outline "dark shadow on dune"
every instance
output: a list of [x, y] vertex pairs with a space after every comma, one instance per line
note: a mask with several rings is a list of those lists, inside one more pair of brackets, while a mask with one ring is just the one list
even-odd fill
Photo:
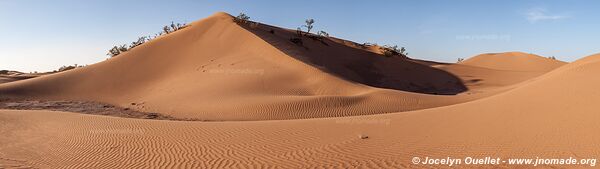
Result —
[[305, 63], [313, 66], [323, 71], [353, 82], [359, 83], [375, 87], [429, 94], [454, 95], [466, 91], [466, 87], [458, 77], [448, 72], [430, 66], [422, 61], [401, 57], [387, 57], [361, 48], [361, 45], [352, 42], [334, 38], [325, 38], [321, 41], [306, 37], [302, 37], [302, 44], [295, 43], [289, 40], [297, 36], [295, 30], [289, 30], [263, 24], [239, 24], [244, 28], [262, 39], [286, 54]]

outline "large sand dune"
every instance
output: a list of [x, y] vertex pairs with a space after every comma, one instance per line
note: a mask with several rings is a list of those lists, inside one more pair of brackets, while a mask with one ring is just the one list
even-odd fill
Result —
[[[203, 120], [245, 120], [290, 119], [376, 114], [423, 109], [465, 102], [495, 94], [508, 89], [488, 90], [474, 90], [467, 95], [468, 86], [482, 88], [488, 86], [505, 87], [533, 77], [533, 75], [522, 76], [520, 72], [507, 75], [496, 75], [498, 71], [482, 68], [471, 68], [467, 71], [448, 71], [401, 57], [386, 57], [370, 50], [351, 47], [337, 39], [327, 39], [322, 42], [304, 38], [303, 46], [298, 46], [288, 40], [295, 32], [262, 24], [258, 28], [243, 27], [233, 22], [230, 14], [218, 13], [210, 17], [193, 23], [189, 27], [154, 40], [107, 61], [77, 69], [33, 79], [0, 85], [1, 97], [32, 99], [97, 101], [147, 112], [155, 112], [179, 118], [191, 118]], [[476, 80], [458, 77], [463, 75], [473, 77], [468, 72], [480, 72]], [[431, 93], [446, 94], [460, 94], [452, 96], [431, 95]], [[398, 90], [391, 90], [373, 87], [381, 87]], [[497, 83], [492, 81], [502, 81], [506, 83]]]
[[[325, 39], [328, 46], [309, 39], [301, 47], [287, 41], [294, 32], [266, 25], [253, 28], [236, 25], [228, 14], [218, 13], [206, 19], [192, 23], [190, 27], [157, 39], [107, 61], [65, 72], [0, 85], [0, 97], [11, 99], [90, 100], [178, 117], [222, 121], [215, 122], [152, 120], [112, 117], [52, 111], [0, 110], [0, 136], [0, 158], [0, 167], [83, 168], [97, 167], [108, 168], [150, 168], [154, 167], [187, 168], [435, 168], [444, 166], [427, 166], [411, 164], [412, 157], [461, 158], [467, 157], [534, 158], [598, 158], [600, 138], [596, 133], [600, 130], [598, 107], [600, 78], [594, 78], [600, 71], [600, 53], [569, 64], [522, 53], [511, 53], [479, 55], [460, 64], [438, 63], [402, 58], [386, 58], [370, 48], [363, 49], [340, 39]], [[528, 168], [532, 166], [503, 165], [461, 166], [483, 168]], [[410, 83], [417, 84], [417, 88], [409, 89]]]

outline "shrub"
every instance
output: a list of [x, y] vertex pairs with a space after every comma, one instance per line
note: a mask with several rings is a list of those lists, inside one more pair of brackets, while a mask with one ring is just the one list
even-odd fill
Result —
[[168, 26], [164, 26], [163, 29], [163, 33], [166, 34], [173, 32], [172, 31], [170, 27]]
[[125, 52], [129, 50], [125, 44], [123, 45], [122, 45], [118, 48], [121, 53]]
[[172, 22], [170, 26], [173, 31], [176, 31], [180, 28], [178, 27]]
[[314, 21], [315, 23], [314, 19], [306, 19], [305, 21], [306, 25], [302, 25], [307, 28], [307, 30], [306, 34], [309, 34], [311, 30], [313, 27]]
[[385, 45], [382, 47], [379, 48], [382, 50], [383, 55], [388, 57], [395, 56], [401, 56], [405, 57], [409, 54], [404, 52], [407, 50], [404, 47], [398, 48], [398, 46], [396, 45], [393, 46]]
[[121, 53], [119, 49], [119, 47], [115, 46], [111, 49], [110, 49], [107, 55], [110, 55], [108, 56], [113, 57], [119, 55]]
[[[306, 19], [305, 21], [305, 25], [301, 25], [303, 26], [297, 28], [296, 33], [296, 37], [290, 38], [291, 39], [289, 40], [298, 45], [302, 45], [302, 37], [305, 36], [311, 39], [319, 41], [323, 44], [327, 46], [330, 46], [323, 40], [325, 37], [329, 37], [329, 35], [327, 32], [323, 31], [319, 31], [316, 35], [312, 34], [310, 34], [310, 32], [313, 28], [313, 24], [315, 23], [314, 19]], [[306, 27], [307, 31], [305, 32], [303, 32], [301, 27]]]
[[464, 58], [458, 58], [457, 63], [463, 62], [464, 60]]
[[318, 36], [325, 37], [329, 37], [329, 34], [327, 32], [323, 31], [319, 31], [317, 34]]
[[107, 55], [111, 56], [109, 57], [114, 57], [133, 48], [141, 45], [153, 39], [163, 35], [168, 34], [181, 29], [188, 27], [188, 25], [184, 23], [182, 23], [184, 24], [171, 22], [171, 24], [163, 27], [163, 31], [156, 34], [152, 37], [151, 36], [147, 36], [139, 37], [138, 40], [133, 42], [128, 46], [127, 45], [115, 46], [108, 51]]
[[[73, 65], [66, 66], [62, 66], [58, 69], [58, 73], [59, 72], [65, 71], [77, 68], [83, 67], [83, 65], [79, 65], [75, 64]], [[55, 70], [54, 72], [56, 72]]]
[[140, 45], [146, 42], [147, 38], [148, 37], [139, 37], [137, 41], [132, 42], [132, 43], [129, 48], [130, 49], [131, 49]]
[[239, 15], [234, 18], [233, 17], [233, 21], [239, 24], [246, 23], [250, 20], [250, 17], [243, 13], [240, 13]]
[[74, 66], [64, 66], [60, 67], [58, 71], [59, 71], [59, 72], [73, 69], [77, 68]]

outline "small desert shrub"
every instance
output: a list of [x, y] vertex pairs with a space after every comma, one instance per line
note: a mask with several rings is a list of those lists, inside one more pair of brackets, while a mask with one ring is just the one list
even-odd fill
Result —
[[128, 46], [124, 44], [122, 45], [118, 48], [121, 53], [125, 52], [129, 50], [130, 49], [126, 47]]
[[248, 23], [248, 22], [250, 19], [250, 17], [243, 13], [240, 13], [239, 15], [233, 18], [233, 21], [239, 24], [243, 24]]
[[553, 56], [547, 57], [550, 59], [555, 60], [557, 59]]
[[366, 42], [361, 45], [367, 47], [372, 46], [377, 46], [377, 44], [375, 43]]
[[[291, 39], [289, 40], [298, 45], [302, 45], [302, 37], [304, 36], [314, 40], [320, 41], [323, 44], [327, 46], [329, 46], [324, 40], [325, 37], [329, 37], [329, 35], [327, 32], [323, 31], [319, 31], [316, 35], [310, 33], [314, 26], [313, 24], [315, 23], [314, 19], [306, 19], [305, 21], [305, 25], [301, 25], [303, 26], [297, 28], [296, 35], [296, 37], [290, 38]], [[306, 28], [306, 32], [304, 32], [302, 31], [302, 27], [304, 27]]]
[[58, 71], [59, 71], [59, 72], [73, 69], [77, 68], [74, 66], [64, 66], [60, 67]]
[[464, 60], [464, 58], [458, 58], [457, 63], [463, 62]]
[[184, 24], [179, 23], [175, 24], [173, 21], [171, 24], [163, 27], [163, 32], [160, 32], [162, 33], [158, 35], [167, 34], [168, 34], [182, 29], [187, 27], [188, 25], [184, 23]]
[[318, 36], [323, 37], [329, 37], [329, 34], [327, 32], [323, 31], [319, 31], [317, 34]]
[[396, 45], [393, 46], [385, 45], [382, 47], [379, 48], [382, 50], [383, 55], [388, 57], [395, 56], [401, 56], [405, 57], [409, 54], [404, 52], [407, 50], [404, 47], [398, 48], [398, 46]]
[[140, 45], [141, 45], [146, 42], [148, 38], [146, 37], [139, 37], [137, 41], [132, 42], [130, 46], [129, 45], [129, 49], [131, 49]]
[[[66, 66], [62, 66], [58, 69], [58, 73], [59, 72], [70, 70], [77, 68], [83, 67], [83, 65], [79, 65], [75, 64], [73, 65]], [[56, 72], [55, 70], [54, 72]]]
[[180, 28], [172, 22], [170, 26], [173, 31], [176, 31]]
[[170, 27], [168, 26], [164, 26], [163, 29], [163, 33], [166, 34], [173, 32], [172, 31]]
[[117, 46], [114, 46], [114, 47], [110, 49], [107, 55], [110, 55], [108, 56], [113, 57], [119, 55], [121, 53]]
[[314, 19], [306, 19], [305, 22], [306, 24], [302, 26], [305, 27], [307, 28], [307, 30], [306, 34], [309, 34], [313, 27], [314, 21], [315, 23]]
[[271, 30], [270, 28], [269, 33], [274, 34], [275, 34], [275, 32], [272, 28]]
[[0, 74], [8, 74], [9, 71], [7, 70], [0, 70]]
[[141, 45], [147, 42], [165, 34], [167, 34], [180, 30], [189, 26], [190, 25], [184, 24], [171, 22], [171, 24], [163, 27], [163, 31], [158, 33], [154, 34], [154, 36], [147, 36], [139, 37], [138, 40], [133, 42], [128, 46], [126, 44], [119, 46], [115, 46], [108, 51], [107, 55], [111, 57], [114, 57], [131, 49]]

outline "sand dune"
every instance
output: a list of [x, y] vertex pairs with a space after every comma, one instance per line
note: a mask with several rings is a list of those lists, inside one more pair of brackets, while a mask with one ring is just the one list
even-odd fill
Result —
[[468, 59], [460, 63], [461, 64], [482, 67], [493, 69], [501, 70], [522, 71], [547, 71], [552, 70], [567, 63], [560, 61], [543, 57], [537, 55], [520, 52], [508, 52], [504, 53], [491, 53], [478, 55]]
[[[255, 120], [292, 119], [362, 115], [416, 110], [455, 104], [486, 97], [506, 90], [477, 90], [466, 95], [444, 96], [431, 94], [456, 94], [466, 92], [467, 88], [464, 83], [471, 83], [472, 79], [462, 79], [451, 72], [401, 57], [386, 57], [368, 49], [357, 49], [334, 39], [320, 42], [305, 37], [303, 46], [298, 46], [288, 40], [295, 33], [291, 31], [262, 24], [256, 28], [245, 28], [234, 23], [230, 14], [218, 13], [210, 17], [193, 23], [187, 28], [154, 40], [107, 61], [77, 69], [33, 79], [0, 85], [1, 97], [26, 99], [67, 100], [78, 100], [102, 102], [145, 112], [155, 112], [178, 118], [191, 118], [203, 120]], [[485, 83], [477, 83], [483, 89], [487, 85], [507, 86], [531, 77], [526, 76], [504, 83], [492, 83], [493, 79], [514, 78], [508, 74], [502, 77], [487, 73], [491, 76], [479, 76]], [[493, 70], [479, 69], [473, 72], [493, 72]], [[390, 90], [374, 87], [382, 87], [397, 90]]]
[[[25, 165], [49, 167], [149, 167], [154, 166], [177, 167], [224, 167], [245, 168], [273, 166], [287, 168], [331, 167], [346, 168], [419, 168], [424, 166], [411, 164], [410, 160], [415, 156], [424, 157], [435, 157], [494, 156], [504, 158], [533, 158], [537, 157], [556, 158], [562, 157], [591, 158], [600, 155], [595, 147], [600, 143], [600, 137], [591, 134], [599, 130], [596, 100], [600, 99], [600, 95], [593, 89], [600, 84], [600, 80], [588, 78], [600, 71], [600, 55], [596, 55], [560, 68], [516, 89], [484, 99], [446, 107], [408, 112], [366, 116], [299, 120], [243, 122], [221, 122], [207, 123], [143, 120], [40, 111], [0, 111], [0, 120], [4, 125], [2, 133], [13, 136], [1, 139], [2, 143], [23, 143], [18, 146], [1, 146], [1, 152], [21, 152], [4, 154], [2, 158], [20, 161]], [[477, 167], [512, 168], [516, 166], [501, 165], [497, 166], [485, 165]], [[367, 135], [369, 139], [359, 139], [360, 134]]]
[[[483, 157], [488, 156], [504, 158], [598, 158], [600, 138], [596, 133], [600, 128], [598, 109], [600, 78], [594, 78], [600, 71], [600, 53], [568, 64], [534, 55], [516, 52], [478, 55], [459, 64], [430, 62], [407, 58], [382, 56], [373, 48], [363, 48], [351, 42], [335, 38], [326, 39], [322, 42], [304, 38], [302, 47], [290, 42], [293, 31], [262, 24], [252, 28], [232, 23], [230, 14], [218, 13], [210, 17], [193, 23], [190, 27], [156, 39], [107, 61], [77, 69], [36, 78], [0, 84], [0, 99], [65, 100], [96, 101], [147, 112], [156, 112], [177, 118], [193, 118], [213, 122], [135, 119], [42, 110], [0, 110], [0, 149], [0, 167], [77, 168], [327, 168], [436, 168], [444, 166], [427, 166], [411, 164], [412, 157]], [[476, 168], [527, 168], [531, 166], [481, 165]]]
[[48, 74], [51, 74], [49, 73], [24, 73], [16, 71], [2, 70], [0, 70], [0, 84], [2, 83], [6, 83], [16, 81], [33, 78], [36, 77]]

